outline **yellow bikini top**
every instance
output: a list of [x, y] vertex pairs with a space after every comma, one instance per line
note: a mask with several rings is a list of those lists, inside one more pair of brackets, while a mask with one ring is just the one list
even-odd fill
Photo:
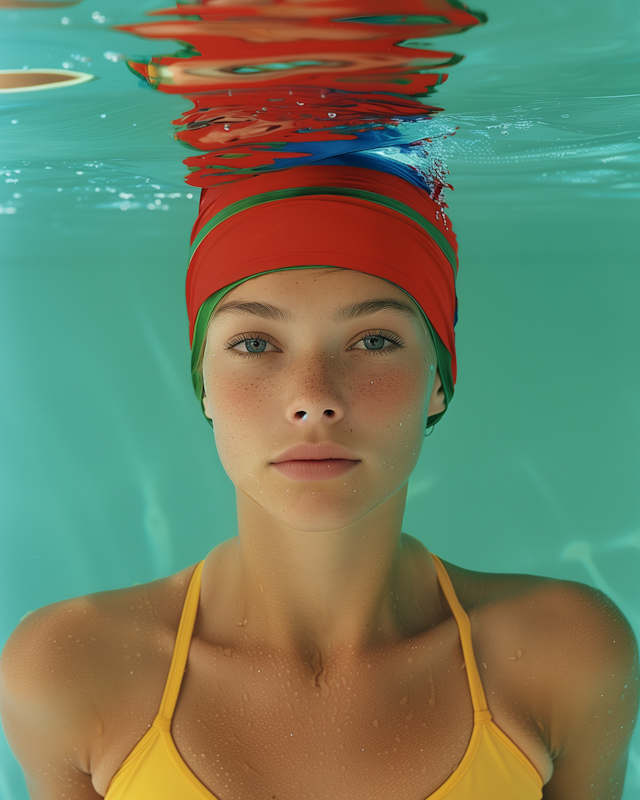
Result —
[[[458, 627], [474, 711], [474, 726], [466, 752], [456, 770], [427, 800], [541, 800], [543, 783], [538, 772], [522, 752], [493, 721], [489, 711], [473, 651], [469, 618], [457, 599], [452, 583], [442, 563], [436, 556], [432, 556], [440, 586], [451, 608]], [[192, 634], [200, 598], [200, 579], [204, 561], [200, 562], [193, 573], [185, 600], [168, 677], [158, 713], [152, 725], [125, 760], [109, 784], [104, 800], [218, 800], [190, 770], [178, 752], [171, 735], [171, 723], [187, 661]]]

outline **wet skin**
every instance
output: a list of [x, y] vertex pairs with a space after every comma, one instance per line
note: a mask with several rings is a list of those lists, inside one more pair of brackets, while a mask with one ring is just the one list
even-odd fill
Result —
[[[206, 556], [194, 638], [172, 729], [177, 748], [194, 774], [222, 800], [274, 797], [283, 800], [318, 797], [423, 800], [443, 783], [460, 762], [472, 731], [472, 709], [456, 625], [439, 588], [429, 552], [419, 541], [401, 532], [408, 482], [423, 447], [427, 416], [444, 408], [433, 345], [421, 319], [386, 309], [366, 316], [335, 321], [336, 311], [351, 304], [386, 298], [413, 304], [402, 290], [378, 278], [343, 270], [305, 270], [261, 276], [237, 287], [221, 302], [258, 302], [289, 312], [289, 319], [264, 319], [240, 310], [214, 317], [210, 324], [203, 363], [206, 413], [212, 418], [219, 457], [237, 492], [238, 532]], [[494, 720], [533, 763], [545, 783], [545, 800], [614, 800], [622, 785], [629, 731], [637, 708], [637, 649], [630, 628], [616, 607], [601, 594], [579, 584], [529, 576], [479, 573], [448, 565], [458, 596], [470, 616], [478, 665]], [[104, 795], [110, 780], [157, 714], [188, 581], [194, 567], [152, 583], [46, 606], [26, 619], [3, 652], [3, 723], [38, 800], [67, 796], [81, 800]], [[272, 460], [287, 447], [302, 442], [338, 442], [360, 462], [344, 476], [324, 481], [295, 481], [272, 468]], [[27, 651], [47, 654], [40, 672], [26, 656]], [[422, 537], [430, 540], [427, 506]]]

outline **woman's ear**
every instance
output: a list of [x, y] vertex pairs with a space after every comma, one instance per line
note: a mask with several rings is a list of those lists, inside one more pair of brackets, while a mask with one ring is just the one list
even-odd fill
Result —
[[446, 408], [446, 399], [441, 379], [438, 371], [436, 371], [434, 383], [428, 407], [428, 416], [432, 416], [444, 412]]
[[212, 411], [209, 400], [205, 392], [203, 391], [202, 403], [204, 410], [205, 416], [211, 420], [212, 420]]

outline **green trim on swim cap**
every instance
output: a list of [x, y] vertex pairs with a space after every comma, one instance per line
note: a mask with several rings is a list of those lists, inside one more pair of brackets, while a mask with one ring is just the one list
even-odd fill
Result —
[[[227, 293], [239, 285], [256, 277], [274, 272], [302, 269], [332, 269], [326, 265], [306, 265], [302, 266], [281, 268], [252, 275], [237, 281], [216, 292], [204, 301], [199, 310], [196, 318], [191, 355], [191, 373], [193, 386], [204, 415], [203, 397], [204, 391], [202, 370], [200, 365], [204, 348], [209, 321], [215, 308]], [[436, 350], [438, 369], [442, 381], [446, 403], [446, 411], [453, 396], [454, 391], [451, 367], [451, 355], [435, 330], [421, 306], [416, 302], [422, 313], [432, 337]], [[430, 416], [427, 421], [427, 427], [431, 427], [440, 421], [445, 412], [439, 414]], [[415, 302], [414, 298], [401, 287], [398, 287]], [[212, 421], [205, 415], [207, 422], [212, 426]]]
[[189, 263], [202, 242], [214, 228], [231, 217], [247, 209], [271, 202], [276, 202], [283, 199], [298, 198], [303, 196], [338, 195], [354, 197], [371, 202], [402, 214], [423, 228], [436, 243], [452, 266], [455, 281], [457, 274], [457, 262], [454, 250], [442, 232], [409, 205], [383, 195], [363, 190], [339, 187], [323, 187], [302, 187], [268, 192], [252, 196], [227, 206], [212, 217], [199, 231], [191, 247]]

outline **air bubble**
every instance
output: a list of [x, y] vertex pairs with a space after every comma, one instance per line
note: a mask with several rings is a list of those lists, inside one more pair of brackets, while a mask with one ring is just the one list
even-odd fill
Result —
[[334, 118], [338, 115], [334, 112], [328, 112], [328, 117], [333, 119]]

